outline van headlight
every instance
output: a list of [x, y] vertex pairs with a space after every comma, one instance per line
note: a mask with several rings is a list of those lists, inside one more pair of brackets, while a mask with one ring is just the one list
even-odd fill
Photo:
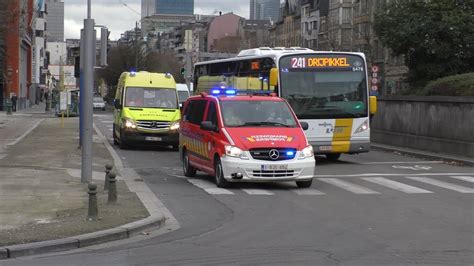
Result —
[[174, 121], [176, 122], [172, 122], [170, 126], [170, 130], [178, 130], [180, 126], [179, 123], [179, 121]]
[[245, 152], [239, 148], [235, 146], [230, 145], [226, 145], [225, 147], [225, 151], [227, 156], [234, 157], [242, 159], [247, 160], [249, 159]]
[[125, 118], [124, 120], [124, 124], [126, 128], [130, 128], [135, 129], [137, 127], [135, 121], [129, 118]]
[[302, 159], [309, 158], [314, 156], [313, 147], [310, 145], [306, 146], [302, 151], [300, 151], [298, 158], [298, 159]]
[[369, 129], [369, 124], [368, 120], [365, 120], [355, 131], [354, 133], [360, 133], [365, 131]]

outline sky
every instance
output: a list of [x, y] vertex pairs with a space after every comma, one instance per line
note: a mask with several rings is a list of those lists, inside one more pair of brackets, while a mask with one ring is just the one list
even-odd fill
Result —
[[[123, 32], [134, 28], [135, 22], [141, 19], [139, 14], [141, 10], [141, 0], [91, 0], [92, 3], [91, 7], [92, 19], [94, 19], [96, 25], [102, 25], [108, 27], [111, 32], [109, 40], [117, 40]], [[194, 0], [194, 13], [207, 15], [216, 14], [220, 11], [224, 13], [231, 12], [245, 18], [249, 18], [249, 0]], [[64, 0], [65, 4], [65, 25], [64, 30], [65, 38], [73, 38], [78, 39], [80, 34], [80, 29], [83, 28], [83, 21], [87, 15], [87, 0]]]

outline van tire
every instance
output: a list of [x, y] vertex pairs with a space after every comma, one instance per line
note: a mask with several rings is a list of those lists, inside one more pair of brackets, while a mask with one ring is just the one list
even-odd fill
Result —
[[115, 129], [115, 122], [113, 125], [113, 143], [114, 145], [118, 145], [119, 143], [117, 139], [117, 137]]
[[311, 178], [310, 180], [304, 181], [296, 181], [297, 187], [300, 188], [307, 188], [311, 187], [312, 183], [313, 180]]
[[196, 170], [189, 162], [189, 157], [186, 150], [184, 150], [183, 153], [183, 171], [185, 176], [188, 177], [195, 177], [196, 175]]
[[341, 153], [329, 153], [331, 154], [326, 154], [326, 158], [329, 160], [334, 161], [336, 161], [341, 157]]
[[122, 149], [127, 149], [127, 145], [124, 139], [123, 129], [120, 129], [120, 137], [119, 148]]
[[227, 188], [230, 186], [230, 182], [225, 179], [224, 176], [223, 171], [222, 164], [219, 158], [216, 157], [215, 161], [215, 165], [214, 170], [215, 168], [215, 182], [217, 187], [222, 188]]

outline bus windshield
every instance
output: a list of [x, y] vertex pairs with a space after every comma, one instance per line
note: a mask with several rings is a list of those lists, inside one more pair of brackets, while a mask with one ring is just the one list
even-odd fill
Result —
[[291, 55], [282, 57], [279, 64], [280, 74], [280, 90], [282, 98], [286, 98], [292, 107], [299, 119], [355, 118], [368, 116], [367, 98], [368, 98], [365, 64], [363, 58], [355, 55], [339, 54], [306, 54], [302, 55]]
[[255, 127], [259, 126], [264, 127], [295, 127], [298, 125], [287, 104], [282, 101], [258, 101], [254, 100], [250, 101], [238, 100], [232, 101], [222, 101], [220, 103], [224, 121], [225, 127]]
[[127, 87], [125, 97], [125, 106], [128, 107], [151, 108], [156, 108], [177, 109], [178, 107], [177, 96], [176, 89], [166, 88], [131, 87]]

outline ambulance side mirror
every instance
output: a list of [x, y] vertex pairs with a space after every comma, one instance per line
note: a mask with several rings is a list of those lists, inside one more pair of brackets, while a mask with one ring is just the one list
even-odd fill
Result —
[[114, 99], [114, 105], [115, 109], [122, 109], [122, 107], [120, 103], [120, 100], [118, 99]]
[[306, 122], [300, 122], [301, 128], [305, 131], [309, 129], [309, 124]]
[[201, 123], [200, 127], [202, 130], [211, 131], [217, 131], [217, 129], [215, 125], [210, 121], [204, 121], [202, 122]]

